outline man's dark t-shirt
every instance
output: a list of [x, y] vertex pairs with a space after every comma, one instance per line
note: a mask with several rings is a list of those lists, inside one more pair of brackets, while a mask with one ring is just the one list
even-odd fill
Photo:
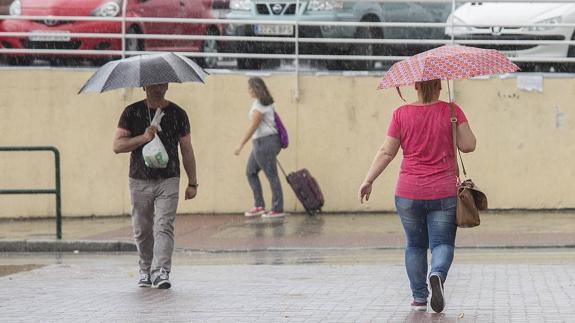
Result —
[[[164, 115], [160, 124], [162, 131], [157, 133], [165, 148], [169, 157], [169, 161], [166, 168], [150, 168], [145, 165], [142, 153], [143, 145], [131, 152], [130, 169], [130, 177], [136, 179], [152, 180], [155, 179], [162, 179], [174, 177], [179, 177], [180, 173], [178, 147], [179, 139], [190, 133], [190, 126], [188, 117], [185, 111], [174, 103], [170, 102], [167, 107], [163, 109]], [[146, 128], [150, 126], [150, 120], [154, 117], [155, 111], [148, 108], [145, 101], [140, 101], [127, 106], [121, 116], [117, 127], [130, 131], [132, 137], [138, 136], [144, 133]]]

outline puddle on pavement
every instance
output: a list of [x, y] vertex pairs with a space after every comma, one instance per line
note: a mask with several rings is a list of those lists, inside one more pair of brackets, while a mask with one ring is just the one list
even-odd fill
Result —
[[422, 312], [410, 312], [405, 318], [402, 322], [411, 323], [449, 323], [455, 323], [476, 322], [480, 317], [476, 313], [473, 315], [467, 315], [467, 316], [463, 313], [456, 315], [450, 315], [442, 313]]
[[[315, 249], [285, 250], [277, 249], [271, 250], [244, 252], [207, 252], [179, 250], [175, 252], [173, 260], [175, 266], [230, 265], [314, 265], [318, 264], [333, 265], [375, 265], [382, 264], [403, 266], [404, 260], [404, 253], [403, 249], [383, 250], [349, 249]], [[454, 264], [571, 264], [575, 264], [575, 249], [567, 248], [560, 249], [470, 249], [461, 249], [456, 251]], [[85, 252], [71, 253], [6, 253], [0, 254], [0, 266], [49, 265], [58, 264], [63, 265], [114, 266], [135, 266], [137, 259], [137, 253], [89, 253]]]
[[43, 267], [42, 265], [28, 264], [24, 264], [26, 265], [0, 265], [0, 277], [7, 276], [17, 273], [37, 269]]

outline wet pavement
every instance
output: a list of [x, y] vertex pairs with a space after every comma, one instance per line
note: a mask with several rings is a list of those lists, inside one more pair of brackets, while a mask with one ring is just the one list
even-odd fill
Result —
[[[328, 214], [312, 217], [299, 214], [280, 219], [265, 220], [259, 219], [247, 219], [240, 215], [178, 215], [175, 230], [177, 248], [187, 250], [228, 251], [239, 251], [330, 248], [340, 249], [357, 248], [401, 248], [404, 244], [403, 230], [397, 215], [389, 214]], [[457, 230], [457, 246], [463, 248], [492, 247], [575, 247], [575, 212], [490, 212], [482, 215], [482, 224], [477, 228]], [[63, 219], [63, 238], [67, 241], [83, 240], [96, 241], [114, 241], [133, 242], [130, 217], [109, 217], [111, 218]], [[15, 221], [0, 221], [0, 241], [13, 240], [55, 240], [55, 220]]]
[[[456, 258], [446, 285], [447, 308], [443, 314], [411, 313], [409, 306], [411, 298], [403, 262], [403, 231], [396, 215], [390, 214], [326, 214], [319, 216], [291, 215], [283, 220], [247, 219], [240, 215], [179, 215], [176, 222], [176, 250], [172, 275], [173, 289], [164, 291], [136, 288], [137, 253], [104, 254], [88, 252], [50, 253], [0, 253], [0, 299], [0, 322], [351, 322], [574, 322], [575, 311], [575, 212], [491, 212], [483, 215], [481, 227], [458, 230]], [[117, 241], [132, 242], [130, 217], [64, 219], [64, 241]], [[0, 243], [17, 240], [54, 242], [54, 219], [26, 221], [0, 221]]]
[[172, 275], [173, 286], [172, 290], [156, 290], [136, 287], [136, 267], [137, 257], [134, 253], [112, 254], [75, 253], [55, 254], [0, 254], [1, 262], [6, 265], [41, 264], [45, 267], [0, 278], [0, 322], [304, 322], [572, 322], [575, 312], [572, 303], [575, 297], [575, 250], [568, 248], [554, 249], [461, 249], [456, 252], [456, 258], [445, 287], [447, 304], [444, 314], [412, 313], [408, 305], [411, 299], [400, 250], [288, 250], [245, 252], [202, 252], [180, 251], [176, 253]]

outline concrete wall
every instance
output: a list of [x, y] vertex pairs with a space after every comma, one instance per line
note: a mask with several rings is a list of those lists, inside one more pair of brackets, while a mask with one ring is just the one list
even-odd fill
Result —
[[[455, 97], [466, 113], [478, 139], [477, 152], [464, 156], [468, 172], [488, 194], [491, 208], [575, 208], [575, 196], [570, 189], [575, 159], [574, 129], [575, 123], [575, 80], [571, 78], [544, 79], [544, 93], [520, 91], [514, 79], [496, 79], [456, 81]], [[130, 213], [130, 205], [127, 182], [129, 155], [114, 155], [111, 149], [112, 137], [124, 105], [143, 98], [143, 91], [139, 89], [98, 94], [75, 95], [93, 71], [43, 70], [0, 70], [1, 97], [0, 104], [0, 145], [52, 145], [60, 148], [62, 161], [63, 210], [64, 216], [113, 215]], [[393, 210], [393, 192], [401, 159], [399, 155], [377, 182], [370, 202], [362, 207], [357, 201], [357, 190], [378, 147], [382, 143], [392, 110], [401, 103], [394, 90], [377, 91], [378, 77], [320, 76], [304, 76], [300, 78], [301, 96], [298, 103], [293, 99], [294, 75], [278, 75], [265, 78], [277, 102], [277, 107], [288, 128], [291, 138], [290, 148], [281, 153], [280, 159], [287, 171], [307, 167], [322, 186], [326, 199], [325, 211], [370, 211]], [[237, 158], [233, 152], [248, 124], [247, 114], [251, 101], [247, 93], [246, 75], [213, 75], [206, 84], [171, 85], [168, 98], [183, 107], [189, 114], [198, 163], [199, 195], [195, 201], [180, 201], [179, 213], [240, 212], [252, 206], [251, 194], [244, 173], [249, 147]], [[51, 153], [0, 153], [0, 189], [48, 188], [54, 185]], [[54, 215], [54, 196], [0, 196], [0, 217], [29, 217]], [[286, 211], [292, 212], [301, 210], [284, 180]], [[403, 89], [407, 101], [416, 99], [413, 90]], [[266, 180], [262, 178], [265, 191], [269, 191]]]

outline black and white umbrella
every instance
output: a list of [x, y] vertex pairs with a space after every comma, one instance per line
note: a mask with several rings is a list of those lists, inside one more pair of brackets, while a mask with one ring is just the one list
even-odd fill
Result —
[[190, 59], [184, 56], [174, 53], [160, 53], [162, 54], [143, 55], [112, 61], [100, 67], [80, 89], [79, 93], [92, 92], [102, 92], [122, 88], [142, 87], [151, 85], [169, 83], [200, 82], [204, 83], [205, 78], [209, 75], [200, 66]]

